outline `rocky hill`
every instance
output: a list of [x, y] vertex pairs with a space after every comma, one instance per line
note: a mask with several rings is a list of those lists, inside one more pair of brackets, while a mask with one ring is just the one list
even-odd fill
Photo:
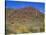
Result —
[[44, 32], [44, 14], [40, 13], [37, 9], [30, 7], [23, 7], [25, 8], [17, 9], [7, 9], [6, 7], [6, 33], [14, 34], [19, 33], [31, 33], [32, 32], [34, 33], [37, 32], [35, 33], [40, 32]]

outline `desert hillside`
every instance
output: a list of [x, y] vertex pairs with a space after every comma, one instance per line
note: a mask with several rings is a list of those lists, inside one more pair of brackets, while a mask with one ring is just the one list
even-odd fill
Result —
[[44, 14], [40, 13], [37, 9], [30, 7], [26, 7], [24, 8], [16, 9], [12, 9], [6, 8], [6, 33], [12, 34], [10, 33], [14, 34], [19, 33], [30, 33], [34, 32], [32, 33], [39, 32], [44, 32]]

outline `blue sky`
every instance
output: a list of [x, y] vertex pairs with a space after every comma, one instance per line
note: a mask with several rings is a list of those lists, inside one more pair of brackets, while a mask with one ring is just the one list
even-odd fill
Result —
[[16, 1], [6, 1], [6, 8], [22, 8], [28, 6], [29, 6], [33, 7], [37, 9], [42, 13], [46, 12], [44, 11], [45, 9], [45, 4], [44, 3], [36, 2], [28, 2]]

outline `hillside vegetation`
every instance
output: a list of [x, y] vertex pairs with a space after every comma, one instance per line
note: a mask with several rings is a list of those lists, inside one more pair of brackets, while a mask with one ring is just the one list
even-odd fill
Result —
[[12, 9], [6, 8], [6, 33], [9, 34], [24, 33], [35, 33], [40, 32], [44, 32], [44, 14], [40, 13], [37, 9], [30, 7], [24, 7], [26, 8], [16, 9]]

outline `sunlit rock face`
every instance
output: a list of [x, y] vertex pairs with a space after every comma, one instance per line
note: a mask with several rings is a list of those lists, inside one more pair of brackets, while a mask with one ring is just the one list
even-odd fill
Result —
[[7, 9], [6, 7], [6, 33], [9, 34], [24, 33], [35, 33], [40, 32], [44, 32], [44, 14], [41, 14], [37, 9], [30, 7], [24, 7], [26, 8], [16, 9]]

